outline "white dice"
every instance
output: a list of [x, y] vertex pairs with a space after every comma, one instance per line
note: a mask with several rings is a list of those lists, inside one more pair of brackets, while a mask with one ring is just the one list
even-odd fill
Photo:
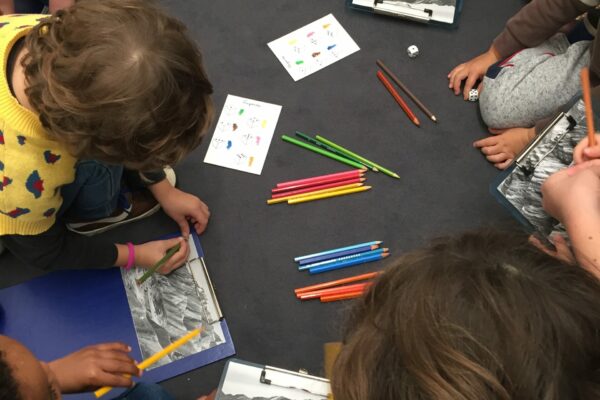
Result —
[[419, 52], [418, 46], [412, 45], [407, 48], [407, 53], [410, 58], [414, 58], [418, 56]]
[[479, 95], [479, 93], [477, 89], [472, 89], [469, 91], [469, 95], [468, 100], [472, 102], [474, 102], [478, 101]]

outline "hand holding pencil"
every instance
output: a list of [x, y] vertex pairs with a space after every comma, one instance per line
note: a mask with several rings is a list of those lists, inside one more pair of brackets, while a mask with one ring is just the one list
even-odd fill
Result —
[[149, 269], [165, 257], [169, 250], [179, 245], [178, 250], [167, 260], [162, 265], [157, 272], [161, 274], [167, 274], [178, 268], [184, 264], [188, 257], [190, 249], [186, 240], [180, 237], [170, 239], [154, 241], [135, 246], [135, 253], [136, 265]]

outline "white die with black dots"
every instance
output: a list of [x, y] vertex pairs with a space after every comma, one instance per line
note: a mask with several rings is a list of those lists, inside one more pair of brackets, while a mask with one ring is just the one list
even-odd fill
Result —
[[413, 45], [412, 45], [407, 48], [407, 53], [410, 58], [414, 58], [418, 56], [419, 54], [419, 50], [417, 46]]
[[474, 102], [478, 101], [479, 95], [479, 93], [477, 89], [472, 89], [469, 91], [469, 95], [468, 100], [472, 102]]

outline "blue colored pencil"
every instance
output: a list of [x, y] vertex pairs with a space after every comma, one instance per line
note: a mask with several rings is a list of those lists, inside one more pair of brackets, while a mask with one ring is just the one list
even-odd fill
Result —
[[300, 271], [309, 269], [324, 265], [328, 265], [339, 262], [352, 259], [359, 258], [372, 255], [380, 254], [385, 252], [389, 252], [389, 249], [385, 248], [381, 248], [379, 249], [371, 250], [341, 257], [331, 259], [314, 263], [304, 265], [300, 265], [298, 268]]
[[295, 257], [293, 261], [299, 262], [299, 261], [318, 256], [325, 255], [330, 255], [338, 252], [347, 250], [351, 250], [366, 246], [374, 245], [378, 245], [382, 243], [382, 241], [372, 241], [370, 242], [362, 243], [344, 247], [340, 248], [333, 249], [317, 253], [315, 253], [303, 256]]
[[309, 272], [311, 275], [348, 267], [361, 264], [380, 260], [389, 256], [389, 253], [383, 253], [379, 254], [362, 257], [356, 258], [335, 263], [321, 266], [309, 269]]
[[375, 250], [380, 246], [378, 245], [367, 245], [369, 246], [364, 246], [353, 249], [341, 251], [329, 254], [303, 259], [298, 262], [301, 266], [303, 265], [317, 263], [323, 261], [334, 259], [347, 256], [354, 255], [359, 253], [363, 253], [368, 251]]

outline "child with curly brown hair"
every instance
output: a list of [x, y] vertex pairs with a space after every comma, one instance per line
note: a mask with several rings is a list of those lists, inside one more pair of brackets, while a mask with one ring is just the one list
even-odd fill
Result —
[[583, 400], [600, 398], [600, 281], [584, 269], [565, 264], [529, 245], [525, 236], [488, 231], [437, 240], [428, 247], [403, 256], [383, 274], [355, 307], [347, 328], [344, 344], [333, 368], [332, 389], [335, 400], [440, 400], [444, 399], [465, 400]]
[[166, 250], [180, 242], [181, 248], [160, 271], [166, 274], [186, 260], [189, 248], [182, 238], [150, 242], [142, 245], [116, 244], [107, 239], [85, 237], [152, 214], [160, 207], [179, 224], [184, 236], [189, 235], [189, 223], [200, 233], [205, 229], [209, 216], [208, 207], [197, 197], [174, 188], [174, 171], [164, 168], [176, 163], [198, 146], [212, 120], [211, 85], [203, 68], [201, 54], [182, 23], [166, 14], [150, 0], [81, 0], [49, 17], [38, 15], [0, 16], [0, 51], [4, 60], [0, 82], [0, 233], [5, 246], [24, 262], [43, 269], [151, 266], [164, 256]]

